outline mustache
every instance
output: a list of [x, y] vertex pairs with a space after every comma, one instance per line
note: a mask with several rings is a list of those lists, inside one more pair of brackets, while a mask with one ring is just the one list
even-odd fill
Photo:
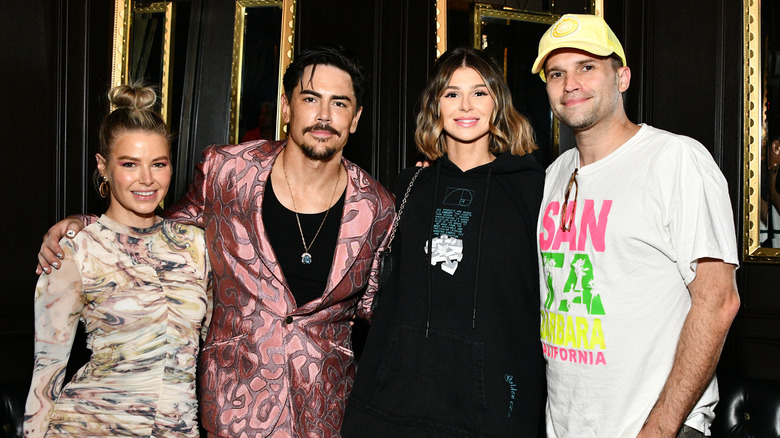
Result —
[[339, 136], [342, 134], [330, 125], [322, 123], [317, 123], [317, 124], [309, 126], [303, 129], [303, 134], [307, 133], [314, 130], [325, 131], [333, 134]]

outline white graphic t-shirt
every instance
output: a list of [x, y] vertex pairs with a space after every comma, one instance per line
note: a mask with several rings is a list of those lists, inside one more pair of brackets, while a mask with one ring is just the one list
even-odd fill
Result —
[[[636, 437], [658, 397], [671, 368], [679, 335], [691, 302], [687, 286], [695, 277], [697, 259], [707, 257], [738, 265], [733, 218], [725, 179], [707, 150], [695, 140], [643, 125], [634, 137], [605, 158], [579, 169], [578, 150], [567, 151], [548, 168], [538, 229], [541, 291], [541, 339], [547, 363], [548, 392], [547, 431], [549, 437]], [[685, 423], [707, 433], [718, 397], [714, 378]], [[577, 167], [576, 184], [572, 184], [565, 214], [561, 213], [566, 189]], [[560, 223], [573, 214], [570, 231], [562, 231]]]

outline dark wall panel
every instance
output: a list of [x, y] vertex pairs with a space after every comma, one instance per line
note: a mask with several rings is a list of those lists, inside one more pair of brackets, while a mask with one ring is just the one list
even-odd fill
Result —
[[[34, 0], [26, 2], [0, 2], [0, 52], [4, 68], [0, 70], [0, 81], [5, 85], [0, 116], [6, 159], [0, 161], [0, 171], [6, 183], [6, 211], [1, 222], [9, 243], [2, 256], [2, 275], [6, 282], [0, 319], [0, 338], [14, 359], [0, 361], [0, 382], [29, 379], [32, 369], [33, 292], [37, 278], [34, 272], [36, 256], [43, 235], [52, 224], [67, 214], [101, 210], [100, 203], [88, 181], [94, 165], [98, 126], [107, 108], [104, 96], [110, 81], [113, 9], [113, 1], [66, 1]], [[83, 356], [83, 346], [76, 345], [76, 356]]]
[[0, 256], [0, 269], [6, 285], [3, 294], [3, 305], [0, 311], [0, 341], [6, 348], [13, 347], [17, 361], [0, 361], [0, 382], [11, 380], [20, 375], [29, 375], [32, 371], [32, 300], [36, 277], [34, 273], [34, 259], [44, 231], [56, 216], [57, 154], [53, 145], [57, 142], [56, 107], [56, 86], [58, 5], [48, 0], [32, 0], [23, 6], [10, 2], [0, 2], [0, 61], [4, 67], [0, 71], [0, 80], [5, 86], [0, 98], [0, 117], [5, 158], [0, 161], [0, 173], [4, 181], [6, 203], [2, 220], [7, 246]]
[[[723, 114], [718, 114], [720, 107], [716, 101], [719, 87], [717, 61], [719, 60], [718, 51], [722, 49], [718, 44], [717, 11], [719, 2], [710, 0], [691, 0], [683, 2], [671, 0], [655, 0], [648, 14], [652, 14], [652, 23], [649, 29], [653, 36], [651, 43], [653, 56], [649, 71], [652, 81], [651, 119], [653, 124], [673, 132], [687, 135], [696, 139], [712, 152], [714, 144], [714, 123]], [[694, 30], [690, 25], [694, 20], [696, 24]], [[694, 44], [682, 44], [686, 39]]]
[[196, 166], [202, 160], [202, 151], [211, 144], [224, 144], [228, 142], [228, 132], [230, 113], [231, 69], [235, 12], [235, 0], [192, 0], [186, 62], [183, 87], [184, 93], [182, 101], [179, 142], [173, 186], [173, 200], [179, 199], [185, 192]]

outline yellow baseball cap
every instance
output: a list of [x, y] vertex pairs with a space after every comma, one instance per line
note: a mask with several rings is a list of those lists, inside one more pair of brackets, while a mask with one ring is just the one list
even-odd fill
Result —
[[598, 56], [608, 56], [614, 53], [618, 55], [625, 66], [626, 62], [624, 51], [620, 42], [604, 20], [598, 16], [586, 14], [565, 14], [547, 30], [539, 41], [538, 54], [531, 71], [534, 74], [539, 74], [542, 80], [546, 82], [544, 71], [544, 64], [547, 57], [552, 51], [562, 48], [580, 49]]

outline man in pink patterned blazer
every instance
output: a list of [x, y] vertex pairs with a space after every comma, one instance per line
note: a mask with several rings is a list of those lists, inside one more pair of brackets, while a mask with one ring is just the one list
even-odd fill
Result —
[[[340, 48], [322, 47], [303, 51], [285, 73], [281, 112], [288, 127], [288, 141], [277, 142], [261, 140], [235, 145], [207, 147], [187, 195], [166, 212], [171, 219], [204, 227], [214, 276], [214, 310], [208, 335], [200, 357], [200, 398], [202, 423], [212, 437], [338, 437], [345, 403], [352, 386], [354, 371], [350, 321], [356, 316], [369, 318], [377, 268], [375, 254], [382, 249], [394, 216], [394, 201], [388, 191], [361, 169], [341, 156], [349, 135], [355, 131], [362, 110], [361, 101], [367, 78], [360, 64]], [[48, 261], [55, 262], [59, 237], [68, 229], [80, 228], [71, 221], [68, 226], [55, 225], [46, 236], [39, 258], [44, 269], [49, 270]]]

